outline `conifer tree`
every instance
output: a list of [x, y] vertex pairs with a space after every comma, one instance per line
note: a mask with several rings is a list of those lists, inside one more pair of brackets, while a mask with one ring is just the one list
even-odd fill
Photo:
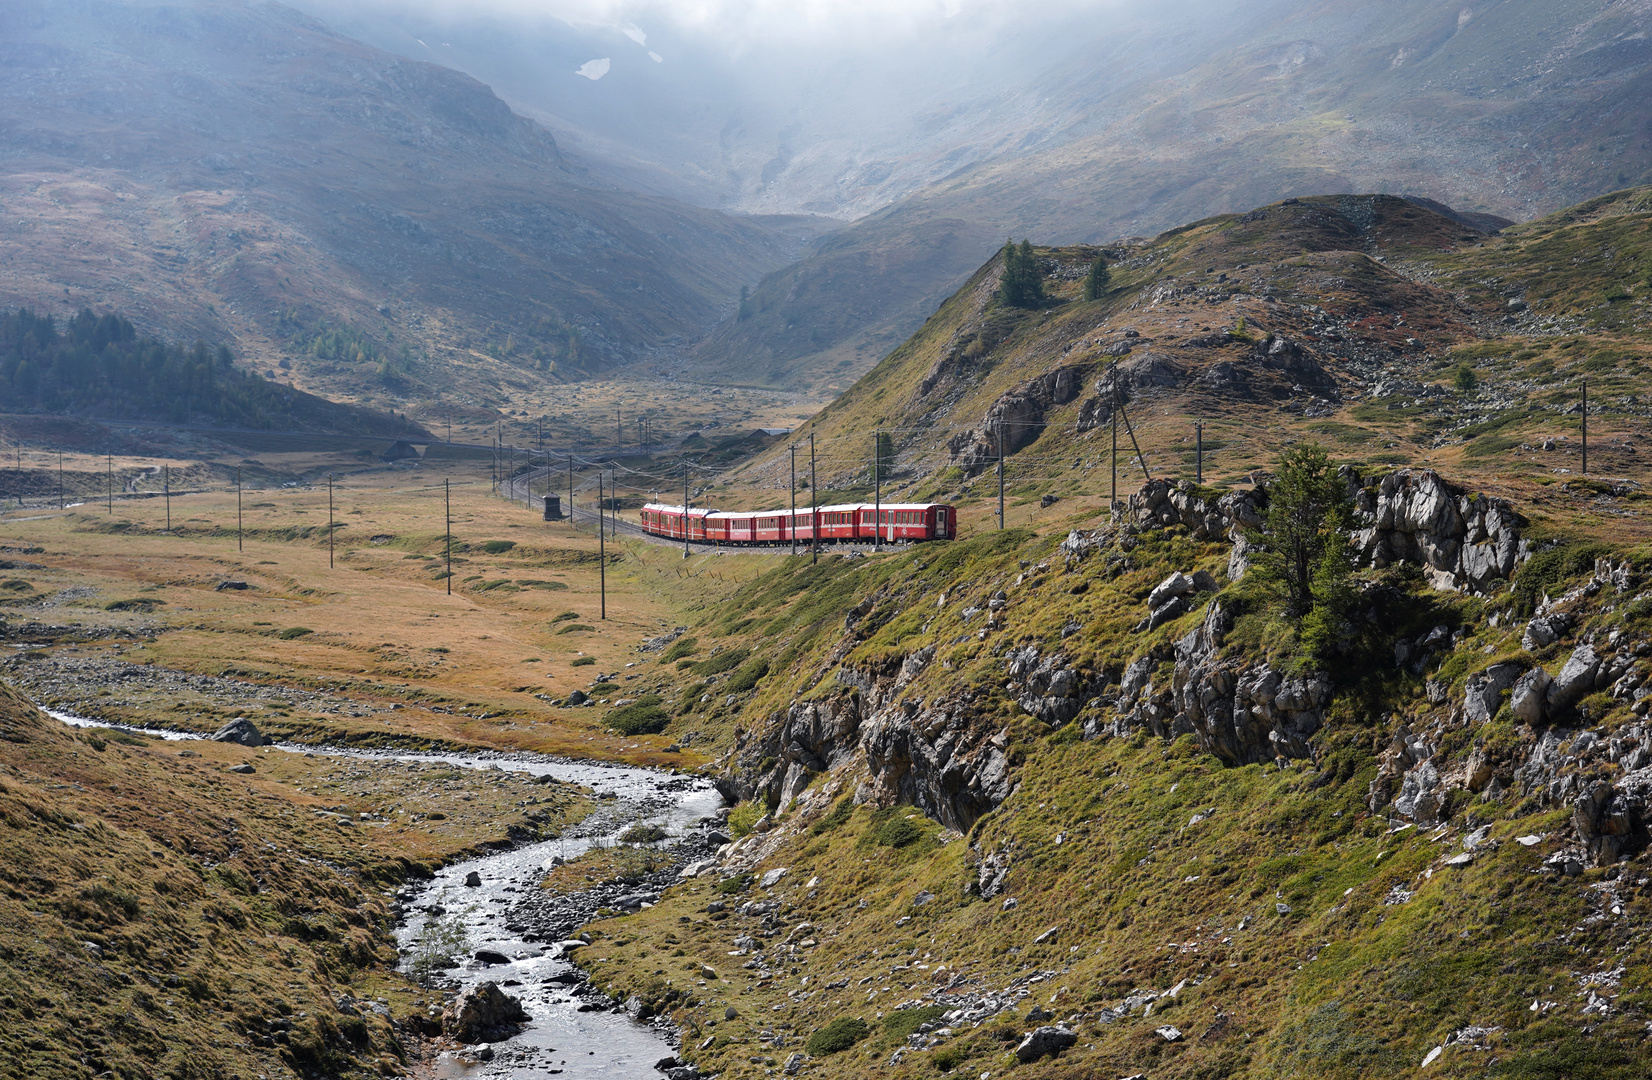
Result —
[[1008, 239], [1002, 252], [1004, 265], [1000, 281], [999, 301], [1007, 306], [1025, 308], [1036, 308], [1047, 302], [1041, 274], [1030, 241], [1024, 239], [1019, 246]]
[[1098, 256], [1091, 265], [1084, 281], [1083, 296], [1086, 301], [1092, 301], [1098, 299], [1105, 294], [1110, 283], [1110, 272], [1104, 256]]

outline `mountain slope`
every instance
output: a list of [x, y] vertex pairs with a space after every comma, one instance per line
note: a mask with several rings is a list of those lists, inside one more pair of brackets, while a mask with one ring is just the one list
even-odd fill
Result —
[[[928, 275], [898, 278], [882, 304], [866, 309], [858, 292], [834, 284], [835, 270], [846, 261], [912, 243], [937, 220], [964, 222], [982, 259], [1008, 234], [1071, 244], [1153, 233], [1213, 213], [1238, 211], [1287, 196], [1353, 190], [1415, 193], [1466, 209], [1522, 220], [1648, 178], [1652, 165], [1652, 54], [1645, 11], [1636, 5], [1587, 0], [1550, 4], [1529, 0], [1455, 9], [1411, 0], [1383, 6], [1300, 2], [1268, 8], [1267, 17], [1245, 22], [1177, 71], [1112, 82], [1112, 93], [1064, 118], [1061, 137], [1043, 140], [1030, 152], [1004, 153], [906, 197], [893, 212], [874, 215], [832, 238], [830, 249], [770, 277], [753, 293], [753, 305], [783, 314], [781, 331], [766, 322], [725, 323], [701, 349], [709, 363], [729, 357], [763, 359], [817, 382], [864, 334], [841, 329], [847, 310], [898, 338], [918, 326], [912, 298], [944, 291], [961, 279], [951, 259], [935, 260]], [[1078, 75], [1058, 66], [1038, 83], [1052, 100], [1074, 100]]]
[[[24, 0], [0, 10], [0, 197], [7, 212], [0, 238], [0, 302], [49, 310], [87, 305], [120, 309], [165, 337], [225, 340], [266, 368], [286, 356], [300, 384], [324, 393], [395, 398], [422, 387], [498, 397], [502, 379], [534, 380], [616, 366], [702, 332], [745, 282], [788, 259], [794, 241], [756, 225], [661, 198], [636, 195], [592, 183], [543, 130], [515, 115], [484, 86], [452, 70], [394, 57], [338, 36], [310, 18], [274, 4]], [[329, 331], [344, 332], [354, 347], [319, 351], [310, 346]]]

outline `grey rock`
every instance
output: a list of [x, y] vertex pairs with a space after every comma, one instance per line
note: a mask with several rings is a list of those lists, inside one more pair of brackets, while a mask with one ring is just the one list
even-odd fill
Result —
[[465, 991], [449, 1008], [443, 1018], [443, 1027], [449, 1035], [463, 1042], [500, 1041], [515, 1033], [517, 1026], [531, 1019], [518, 999], [503, 992], [496, 983], [489, 981]]
[[214, 741], [234, 743], [249, 747], [258, 747], [267, 745], [270, 741], [261, 734], [251, 720], [244, 717], [239, 717], [221, 726], [210, 738]]
[[805, 1056], [802, 1053], [794, 1052], [787, 1059], [783, 1067], [783, 1071], [786, 1075], [791, 1076], [795, 1075], [799, 1072], [806, 1060]]
[[486, 966], [493, 966], [511, 963], [510, 957], [496, 951], [483, 949], [474, 953], [474, 959]]
[[1163, 1025], [1155, 1029], [1155, 1033], [1167, 1041], [1172, 1042], [1178, 1041], [1183, 1038], [1183, 1034], [1179, 1029], [1172, 1025]]
[[1503, 692], [1513, 687], [1520, 674], [1518, 665], [1506, 663], [1493, 666], [1468, 678], [1465, 689], [1464, 718], [1468, 723], [1481, 724], [1490, 720], [1498, 710]]
[[1053, 1056], [1076, 1044], [1077, 1040], [1076, 1034], [1064, 1028], [1055, 1026], [1041, 1026], [1026, 1034], [1015, 1050], [1016, 1058], [1023, 1064], [1033, 1062], [1047, 1056]]
[[650, 1005], [634, 994], [626, 1002], [624, 1006], [625, 1013], [632, 1019], [636, 1021], [644, 1021], [653, 1017], [654, 1011]]
[[247, 775], [254, 774], [256, 771], [255, 767], [249, 763], [242, 763], [232, 767], [228, 771], [232, 773]]
[[1555, 676], [1548, 689], [1546, 697], [1546, 711], [1551, 716], [1562, 715], [1575, 706], [1578, 701], [1593, 690], [1596, 676], [1600, 669], [1601, 662], [1591, 645], [1585, 643], [1578, 646], [1568, 658], [1560, 673]]
[[215, 591], [244, 591], [248, 590], [250, 586], [247, 582], [239, 580], [222, 580], [215, 587]]
[[565, 700], [566, 707], [578, 707], [591, 699], [585, 692], [578, 690], [573, 690]]
[[1522, 635], [1522, 647], [1529, 651], [1536, 651], [1554, 643], [1572, 629], [1573, 619], [1568, 613], [1556, 612], [1537, 616], [1528, 623]]
[[1526, 723], [1534, 725], [1541, 723], [1546, 715], [1546, 705], [1551, 679], [1546, 670], [1540, 665], [1523, 674], [1513, 685], [1509, 703], [1511, 711], [1515, 716]]
[[1146, 602], [1149, 610], [1157, 609], [1172, 599], [1193, 593], [1196, 588], [1193, 577], [1178, 571], [1172, 573], [1152, 589]]
[[472, 871], [466, 874], [464, 881], [464, 885], [468, 887], [480, 887], [482, 883], [480, 873], [476, 871]]

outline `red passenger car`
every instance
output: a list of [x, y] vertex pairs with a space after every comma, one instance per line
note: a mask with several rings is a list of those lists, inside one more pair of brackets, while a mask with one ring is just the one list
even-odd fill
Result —
[[[686, 513], [689, 540], [744, 546], [776, 546], [797, 541], [806, 544], [815, 538], [817, 521], [819, 538], [823, 543], [901, 543], [956, 539], [956, 509], [946, 504], [893, 503], [880, 506], [858, 503], [798, 509], [795, 516], [789, 511], [769, 511], [757, 513], [727, 513], [709, 509], [690, 509]], [[651, 534], [678, 540], [684, 539], [684, 507], [649, 503], [641, 510], [641, 527]]]

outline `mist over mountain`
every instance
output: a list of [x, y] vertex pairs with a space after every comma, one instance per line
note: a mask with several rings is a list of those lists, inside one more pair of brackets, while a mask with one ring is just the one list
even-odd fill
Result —
[[[711, 377], [840, 389], [901, 340], [1010, 233], [1050, 242], [1103, 242], [1291, 196], [1370, 190], [1416, 195], [1518, 221], [1648, 178], [1649, 25], [1645, 5], [1598, 0], [1353, 4], [1289, 0], [1274, 2], [1083, 3], [1028, 10], [995, 3], [813, 9], [787, 5], [668, 7], [605, 4], [549, 8], [501, 2], [463, 9], [417, 0], [314, 4], [378, 45], [456, 65], [498, 86], [507, 99], [586, 152], [600, 174], [695, 201], [750, 212], [826, 214], [855, 221], [806, 259], [753, 285], [752, 302], [696, 348], [695, 361]], [[608, 61], [600, 78], [577, 74], [591, 60]]]

